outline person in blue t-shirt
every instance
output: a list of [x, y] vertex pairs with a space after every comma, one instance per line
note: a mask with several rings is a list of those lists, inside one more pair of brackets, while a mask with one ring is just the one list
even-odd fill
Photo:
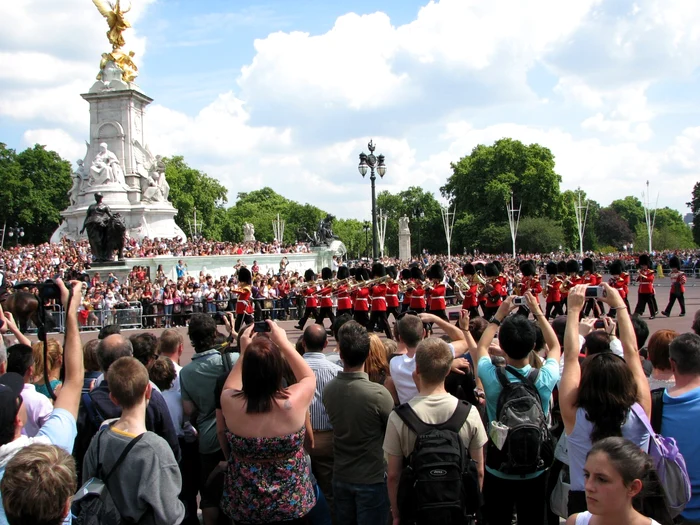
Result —
[[[487, 415], [489, 422], [497, 419], [497, 402], [502, 389], [497, 377], [496, 366], [492, 364], [489, 351], [497, 331], [500, 346], [505, 354], [506, 363], [526, 376], [530, 371], [529, 356], [536, 343], [536, 329], [524, 315], [510, 315], [518, 306], [513, 305], [513, 296], [509, 296], [501, 305], [491, 319], [478, 344], [476, 350], [472, 350], [472, 357], [476, 365], [476, 373], [482, 382], [486, 400]], [[487, 456], [486, 469], [483, 489], [487, 521], [492, 525], [510, 525], [514, 506], [517, 512], [518, 523], [537, 524], [544, 522], [545, 512], [546, 478], [541, 471], [521, 476], [507, 475], [490, 466]], [[542, 312], [537, 299], [529, 291], [524, 294], [527, 304], [543, 334], [548, 350], [547, 359], [539, 372], [535, 383], [541, 399], [544, 412], [548, 414], [551, 394], [560, 377], [559, 364], [561, 349], [555, 333]], [[509, 381], [520, 381], [516, 377], [506, 372]]]

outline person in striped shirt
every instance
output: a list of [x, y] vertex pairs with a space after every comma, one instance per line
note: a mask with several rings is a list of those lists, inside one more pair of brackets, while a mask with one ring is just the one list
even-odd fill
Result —
[[669, 261], [671, 272], [669, 276], [671, 283], [669, 302], [662, 314], [668, 318], [677, 299], [681, 310], [680, 315], [681, 317], [685, 316], [685, 299], [684, 301], [685, 284], [687, 280], [685, 273], [680, 270], [680, 261], [677, 256], [672, 256]]

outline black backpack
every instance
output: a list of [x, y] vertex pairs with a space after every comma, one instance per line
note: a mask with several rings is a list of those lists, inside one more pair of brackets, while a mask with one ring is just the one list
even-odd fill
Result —
[[[547, 423], [539, 393], [535, 384], [539, 373], [539, 369], [531, 369], [527, 376], [510, 365], [503, 367], [496, 367], [497, 377], [502, 386], [497, 405], [496, 421], [509, 428], [508, 433], [502, 448], [498, 449], [490, 438], [486, 465], [507, 475], [526, 475], [548, 469], [552, 464], [554, 457], [554, 440]], [[520, 382], [510, 382], [506, 374], [506, 370], [521, 380]]]
[[466, 421], [472, 406], [463, 401], [459, 401], [453, 414], [448, 421], [441, 424], [429, 424], [422, 421], [407, 402], [395, 408], [397, 414], [416, 435], [415, 446], [403, 470], [398, 486], [398, 504], [401, 523], [408, 525], [455, 525], [473, 522], [478, 519], [482, 501], [475, 462], [470, 459], [459, 435], [460, 430]]
[[[127, 445], [115, 463], [105, 476], [102, 472], [102, 463], [98, 464], [96, 476], [90, 479], [78, 490], [73, 499], [71, 507], [71, 511], [74, 517], [72, 523], [76, 525], [121, 525], [133, 522], [122, 517], [107, 487], [107, 482], [133, 448], [146, 433], [132, 439]], [[99, 462], [100, 452], [100, 439], [102, 432], [96, 434], [97, 444], [97, 457]]]

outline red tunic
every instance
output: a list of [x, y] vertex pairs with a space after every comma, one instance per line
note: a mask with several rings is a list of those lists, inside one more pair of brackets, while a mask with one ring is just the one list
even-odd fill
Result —
[[251, 295], [251, 291], [250, 287], [246, 286], [238, 291], [237, 297], [236, 308], [236, 314], [252, 314], [254, 310], [253, 305], [251, 300], [250, 302]]
[[522, 277], [520, 291], [520, 295], [524, 295], [526, 291], [530, 291], [535, 297], [542, 292], [542, 287], [538, 278], [531, 276]]
[[445, 284], [441, 283], [436, 285], [431, 289], [429, 291], [429, 310], [445, 310], [446, 308], [445, 296], [446, 288]]
[[382, 283], [372, 286], [371, 291], [371, 305], [372, 311], [386, 312], [387, 306], [386, 298], [387, 288], [385, 284]]
[[554, 275], [549, 280], [547, 284], [547, 292], [546, 303], [557, 303], [561, 301], [562, 294], [561, 293], [561, 287], [563, 283], [561, 279], [558, 276]]
[[673, 270], [669, 276], [671, 283], [671, 294], [676, 293], [685, 293], [685, 285], [687, 281], [687, 278], [684, 272]]
[[486, 295], [486, 299], [485, 306], [491, 308], [495, 307], [499, 307], [502, 303], [502, 296], [503, 289], [500, 278], [493, 279], [490, 283], [492, 288]]
[[410, 305], [412, 293], [412, 288], [411, 290], [410, 285], [409, 283], [409, 288], [407, 288], [403, 295], [402, 304], [405, 305]]
[[497, 277], [497, 279], [500, 285], [501, 295], [503, 297], [507, 296], [508, 284], [508, 279], [505, 275], [501, 274]]
[[479, 303], [478, 290], [478, 283], [470, 283], [469, 289], [463, 292], [464, 294], [464, 298], [462, 306], [462, 309], [468, 309], [477, 307]]
[[415, 283], [413, 291], [411, 293], [410, 308], [413, 310], [421, 309], [425, 309], [426, 305], [425, 296], [425, 291], [422, 286], [422, 283]]
[[348, 285], [340, 285], [336, 291], [338, 300], [337, 301], [337, 308], [339, 311], [352, 310], [352, 300], [348, 291]]
[[354, 311], [362, 311], [366, 312], [369, 311], [369, 304], [368, 300], [369, 296], [369, 288], [361, 288], [354, 292]]
[[585, 272], [583, 276], [581, 278], [581, 284], [585, 284], [589, 286], [594, 286], [597, 284], [597, 280], [596, 275], [591, 273]]
[[317, 294], [321, 297], [320, 304], [321, 307], [331, 307], [331, 309], [333, 305], [332, 296], [332, 287], [328, 286], [321, 289]]
[[306, 308], [315, 308], [318, 306], [317, 295], [316, 297], [317, 290], [317, 286], [309, 286], [303, 291], [306, 301]]
[[654, 294], [654, 289], [653, 284], [655, 277], [655, 271], [648, 269], [646, 270], [640, 270], [638, 274], [638, 281], [639, 283], [638, 292], [644, 294]]
[[387, 286], [386, 300], [388, 308], [398, 308], [399, 304], [398, 295], [399, 284], [395, 282], [388, 285]]
[[615, 277], [615, 276], [611, 277], [609, 284], [618, 291], [622, 299], [626, 298], [628, 294], [629, 275], [623, 272], [619, 276]]

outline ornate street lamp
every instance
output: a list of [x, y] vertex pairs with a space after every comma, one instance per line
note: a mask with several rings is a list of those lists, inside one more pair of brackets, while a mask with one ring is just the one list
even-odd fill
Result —
[[379, 252], [378, 248], [377, 225], [375, 186], [376, 177], [375, 174], [375, 168], [380, 177], [384, 176], [386, 172], [386, 167], [384, 163], [385, 157], [381, 154], [375, 157], [374, 152], [376, 148], [371, 140], [367, 145], [371, 154], [368, 155], [363, 152], [359, 155], [360, 162], [358, 166], [358, 170], [364, 179], [368, 169], [371, 171], [370, 179], [371, 183], [372, 201], [372, 234], [373, 258], [377, 257]]
[[7, 229], [9, 238], [15, 237], [15, 244], [18, 245], [21, 238], [24, 237], [25, 233], [23, 227], [11, 227]]

